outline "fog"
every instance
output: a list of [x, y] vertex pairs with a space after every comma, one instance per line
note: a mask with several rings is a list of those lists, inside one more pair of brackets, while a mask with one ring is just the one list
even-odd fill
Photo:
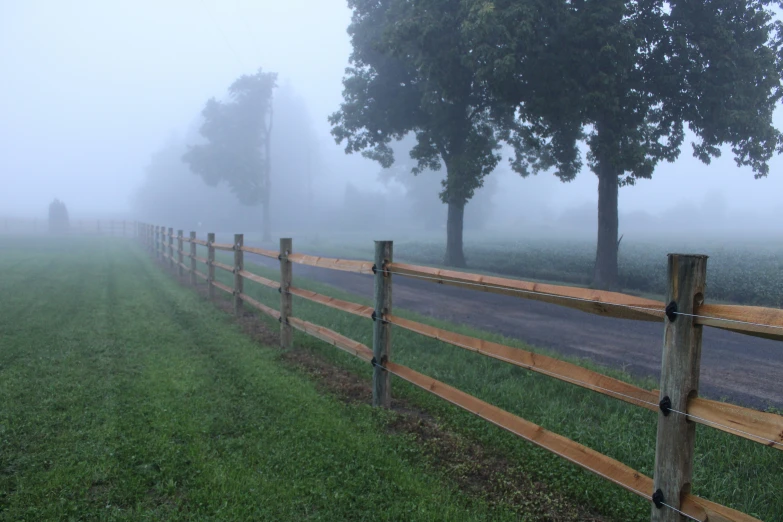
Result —
[[[351, 16], [344, 0], [230, 1], [139, 1], [128, 3], [97, 1], [50, 1], [0, 2], [0, 159], [0, 217], [45, 217], [47, 205], [55, 197], [65, 202], [73, 219], [98, 217], [149, 220], [190, 228], [248, 226], [260, 215], [255, 208], [241, 208], [224, 187], [209, 188], [177, 158], [197, 139], [199, 113], [209, 97], [225, 98], [227, 88], [238, 76], [262, 69], [280, 74], [275, 99], [277, 123], [273, 134], [272, 201], [274, 234], [315, 233], [326, 235], [353, 229], [377, 237], [411, 233], [422, 224], [434, 234], [443, 234], [446, 209], [437, 196], [444, 172], [425, 172], [415, 179], [407, 170], [406, 142], [399, 144], [395, 170], [383, 173], [378, 164], [357, 155], [347, 157], [330, 135], [327, 116], [339, 108], [344, 70], [351, 50], [346, 29]], [[728, 149], [708, 166], [691, 157], [688, 137], [677, 162], [659, 164], [653, 178], [620, 190], [620, 233], [630, 236], [700, 233], [716, 237], [781, 234], [783, 219], [783, 158], [773, 159], [769, 178], [755, 180], [749, 168], [737, 168]], [[523, 179], [508, 169], [506, 157], [466, 208], [466, 237], [570, 234], [595, 235], [597, 178], [586, 169], [572, 183], [561, 183], [549, 172]], [[204, 218], [183, 217], [184, 208], [202, 209]], [[236, 221], [219, 222], [227, 207]], [[783, 128], [783, 112], [778, 110], [774, 122]]]

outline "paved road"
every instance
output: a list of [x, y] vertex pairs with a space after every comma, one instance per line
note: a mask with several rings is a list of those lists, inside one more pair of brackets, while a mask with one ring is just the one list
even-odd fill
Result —
[[[623, 368], [637, 376], [650, 376], [659, 379], [660, 371], [663, 324], [602, 317], [546, 303], [446, 286], [395, 275], [393, 292], [395, 308], [408, 309], [428, 316], [493, 332], [565, 355], [586, 358], [610, 367]], [[752, 407], [765, 408], [771, 405], [780, 408], [783, 404], [783, 343], [704, 327], [700, 395]], [[326, 283], [360, 296], [372, 297], [373, 288], [372, 277], [305, 266], [295, 265], [294, 275]], [[274, 260], [264, 260], [263, 264], [277, 266]]]

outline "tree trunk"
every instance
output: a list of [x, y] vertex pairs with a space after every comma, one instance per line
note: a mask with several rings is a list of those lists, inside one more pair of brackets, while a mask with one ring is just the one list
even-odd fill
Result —
[[271, 241], [271, 231], [270, 212], [269, 197], [265, 195], [262, 207], [262, 233], [263, 235], [262, 240], [265, 242]]
[[464, 210], [465, 204], [460, 202], [450, 201], [448, 205], [446, 254], [443, 265], [460, 268], [466, 266], [463, 249], [463, 236]]
[[598, 215], [598, 239], [593, 281], [593, 287], [605, 290], [616, 290], [618, 286], [618, 197], [619, 187], [617, 173], [607, 160], [603, 159], [599, 162]]

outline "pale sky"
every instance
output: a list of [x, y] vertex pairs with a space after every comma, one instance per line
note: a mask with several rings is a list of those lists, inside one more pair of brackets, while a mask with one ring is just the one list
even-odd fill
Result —
[[[289, 81], [306, 101], [324, 147], [334, 147], [326, 117], [338, 108], [341, 98], [341, 81], [351, 49], [346, 31], [351, 16], [344, 0], [192, 0], [138, 0], [131, 2], [104, 0], [0, 0], [0, 215], [45, 214], [47, 203], [56, 196], [66, 201], [72, 214], [128, 213], [131, 193], [140, 185], [151, 153], [161, 146], [173, 131], [184, 133], [210, 96], [222, 96], [233, 80], [260, 67], [279, 73], [281, 81]], [[689, 144], [675, 164], [660, 164], [652, 181], [641, 180], [637, 186], [620, 190], [620, 211], [642, 210], [656, 214], [683, 202], [701, 204], [707, 194], [725, 196], [731, 209], [746, 212], [776, 213], [783, 190], [783, 159], [775, 158], [769, 179], [754, 180], [750, 169], [737, 169], [730, 153], [706, 167], [692, 157]], [[586, 170], [573, 183], [561, 184], [549, 173], [525, 181], [512, 174], [502, 175], [495, 206], [503, 210], [530, 200], [558, 209], [597, 201], [597, 180]], [[378, 165], [366, 161], [366, 171], [356, 172], [357, 159], [352, 157], [350, 173], [329, 173], [362, 187], [383, 189], [376, 179]], [[777, 111], [776, 123], [783, 127], [783, 113]]]

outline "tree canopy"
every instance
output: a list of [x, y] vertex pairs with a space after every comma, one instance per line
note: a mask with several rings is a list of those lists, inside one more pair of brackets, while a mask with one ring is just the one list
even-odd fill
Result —
[[199, 131], [206, 143], [190, 146], [182, 158], [193, 172], [201, 176], [208, 185], [215, 186], [222, 181], [226, 182], [239, 201], [245, 205], [262, 205], [264, 213], [262, 221], [264, 238], [269, 240], [271, 233], [269, 215], [271, 158], [270, 146], [273, 118], [273, 92], [276, 87], [277, 74], [259, 70], [255, 75], [243, 75], [229, 87], [229, 101], [208, 100], [202, 112], [203, 122]]
[[470, 7], [462, 0], [423, 0], [416, 2], [396, 0], [348, 0], [353, 16], [349, 29], [353, 50], [344, 83], [344, 100], [339, 111], [331, 116], [332, 133], [338, 143], [346, 142], [346, 153], [359, 152], [388, 168], [395, 162], [391, 142], [413, 132], [417, 143], [409, 152], [415, 163], [411, 171], [415, 174], [427, 169], [438, 170], [444, 165], [447, 171], [439, 198], [448, 205], [446, 265], [458, 266], [465, 265], [462, 243], [464, 207], [500, 160], [499, 149], [504, 130], [502, 118], [493, 118], [492, 100], [475, 74], [463, 28]]
[[596, 1], [580, 0], [486, 0], [473, 2], [467, 29], [472, 36], [473, 57], [480, 78], [490, 86], [492, 95], [513, 105], [519, 118], [512, 139], [517, 151], [514, 166], [520, 171], [553, 167], [568, 178], [583, 167], [577, 143], [584, 141], [588, 147], [587, 165], [599, 178], [599, 226], [594, 285], [608, 289], [617, 285], [618, 187], [651, 177], [660, 160], [673, 161], [679, 156], [687, 129], [693, 134], [692, 154], [705, 163], [720, 155], [722, 145], [730, 145], [738, 166], [750, 166], [756, 177], [767, 176], [769, 159], [781, 148], [781, 133], [772, 125], [772, 113], [783, 93], [780, 86], [783, 66], [780, 23], [773, 20], [772, 0], [712, 0], [708, 1], [616, 0]]

